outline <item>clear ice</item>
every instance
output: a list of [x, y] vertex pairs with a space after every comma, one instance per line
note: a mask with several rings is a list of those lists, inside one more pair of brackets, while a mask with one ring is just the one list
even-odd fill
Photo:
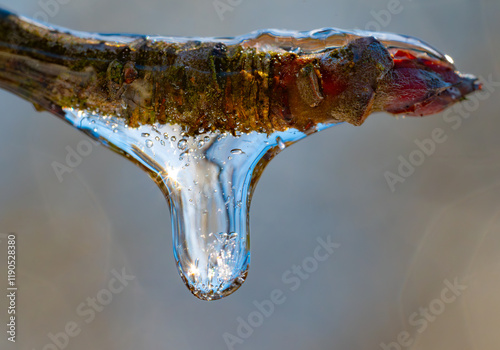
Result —
[[[67, 120], [76, 127], [109, 147], [123, 152], [148, 171], [168, 200], [171, 214], [174, 254], [179, 274], [191, 292], [197, 297], [204, 300], [215, 300], [229, 295], [241, 286], [247, 274], [250, 261], [249, 210], [253, 190], [263, 169], [273, 156], [289, 145], [308, 135], [293, 129], [268, 135], [255, 132], [234, 135], [199, 131], [198, 136], [186, 136], [179, 126], [154, 124], [132, 128], [127, 126], [122, 118], [107, 117], [69, 109], [65, 112]], [[318, 131], [332, 125], [320, 125], [310, 132]]]

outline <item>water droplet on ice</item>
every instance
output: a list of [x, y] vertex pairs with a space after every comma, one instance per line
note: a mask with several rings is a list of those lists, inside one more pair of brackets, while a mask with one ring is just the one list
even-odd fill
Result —
[[178, 148], [182, 150], [186, 149], [187, 147], [187, 141], [186, 139], [182, 139], [180, 140], [179, 140], [178, 144]]
[[238, 233], [234, 232], [231, 232], [229, 236], [229, 239], [232, 240], [236, 239], [238, 237]]
[[276, 139], [277, 144], [280, 149], [280, 150], [284, 150], [286, 147], [286, 146], [284, 142], [281, 138], [282, 137], [277, 136]]

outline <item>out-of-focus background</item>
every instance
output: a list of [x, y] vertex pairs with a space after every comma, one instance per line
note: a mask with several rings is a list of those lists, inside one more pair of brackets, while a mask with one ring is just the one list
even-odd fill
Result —
[[[51, 163], [64, 163], [69, 150], [87, 137], [49, 114], [36, 112], [29, 103], [0, 90], [0, 277], [1, 295], [7, 292], [6, 233], [17, 233], [17, 342], [6, 341], [7, 297], [0, 298], [0, 349], [45, 350], [134, 349], [386, 349], [497, 350], [500, 339], [500, 105], [499, 25], [500, 3], [496, 0], [364, 0], [356, 2], [348, 0], [224, 0], [210, 1], [108, 0], [0, 0], [1, 6], [31, 17], [78, 30], [192, 36], [232, 36], [268, 27], [304, 30], [330, 26], [390, 31], [419, 37], [453, 57], [459, 69], [491, 81], [485, 93], [448, 113], [422, 119], [395, 119], [385, 114], [372, 115], [362, 127], [342, 125], [314, 135], [283, 151], [266, 169], [255, 192], [251, 211], [252, 261], [249, 277], [243, 287], [230, 297], [214, 302], [202, 302], [192, 296], [179, 278], [172, 254], [170, 217], [165, 199], [152, 181], [136, 165], [98, 145], [69, 173], [64, 174], [60, 183]], [[340, 244], [326, 261], [319, 262], [316, 269], [292, 283], [283, 276], [312, 256], [319, 238]], [[416, 140], [428, 139], [440, 128], [446, 139], [420, 159]], [[259, 308], [275, 289], [282, 290], [284, 302], [264, 312]], [[129, 275], [128, 280], [116, 283], [116, 273]], [[386, 179], [401, 176], [391, 186]], [[414, 171], [399, 164], [409, 161]]]

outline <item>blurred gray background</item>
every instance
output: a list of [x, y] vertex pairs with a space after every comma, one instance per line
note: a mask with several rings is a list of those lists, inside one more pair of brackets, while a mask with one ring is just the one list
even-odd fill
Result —
[[[75, 322], [81, 332], [61, 347], [78, 350], [99, 349], [227, 349], [224, 333], [237, 337], [238, 317], [247, 320], [257, 309], [253, 302], [267, 300], [274, 289], [283, 290], [286, 300], [245, 339], [233, 346], [237, 349], [385, 349], [432, 349], [498, 349], [500, 316], [500, 92], [498, 87], [467, 114], [454, 111], [448, 116], [462, 122], [447, 122], [441, 115], [420, 119], [395, 119], [385, 114], [372, 115], [362, 127], [343, 125], [316, 134], [283, 151], [266, 169], [256, 190], [251, 211], [252, 265], [245, 285], [229, 298], [214, 302], [200, 302], [189, 293], [177, 274], [172, 253], [170, 217], [165, 199], [147, 175], [130, 162], [99, 145], [60, 183], [51, 165], [53, 161], [64, 163], [68, 146], [74, 149], [86, 136], [47, 113], [37, 113], [29, 103], [0, 90], [1, 117], [0, 138], [0, 233], [16, 232], [18, 239], [18, 331], [16, 344], [8, 342], [2, 325], [0, 336], [0, 349], [57, 349], [50, 337], [64, 331], [69, 322]], [[54, 24], [85, 31], [195, 36], [233, 36], [268, 27], [304, 30], [326, 27], [378, 29], [417, 36], [453, 57], [459, 70], [500, 82], [498, 0], [359, 0], [282, 0], [278, 1], [222, 0], [214, 3], [226, 11], [218, 13], [212, 1], [112, 0], [0, 0], [1, 6], [40, 20], [45, 16]], [[406, 159], [418, 148], [413, 140], [430, 138], [435, 127], [443, 129], [447, 139], [392, 192], [383, 175], [387, 171], [397, 174], [400, 156]], [[311, 255], [319, 237], [330, 237], [341, 246], [292, 292], [282, 278], [284, 273]], [[115, 269], [136, 277], [90, 320], [76, 309], [106, 289]], [[0, 286], [6, 286], [6, 240], [0, 237]], [[7, 323], [7, 298], [0, 298], [0, 323]], [[446, 283], [464, 285], [451, 302]]]

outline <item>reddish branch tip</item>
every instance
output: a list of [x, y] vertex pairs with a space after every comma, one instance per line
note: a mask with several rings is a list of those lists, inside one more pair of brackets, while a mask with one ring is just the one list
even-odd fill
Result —
[[464, 99], [466, 95], [481, 89], [481, 85], [474, 76], [459, 73], [451, 63], [441, 61], [428, 58], [416, 57], [411, 53], [403, 50], [399, 50], [393, 54], [394, 67], [383, 79], [379, 87], [380, 99], [379, 108], [393, 114], [404, 114], [410, 116], [423, 116], [437, 113], [451, 105]]

